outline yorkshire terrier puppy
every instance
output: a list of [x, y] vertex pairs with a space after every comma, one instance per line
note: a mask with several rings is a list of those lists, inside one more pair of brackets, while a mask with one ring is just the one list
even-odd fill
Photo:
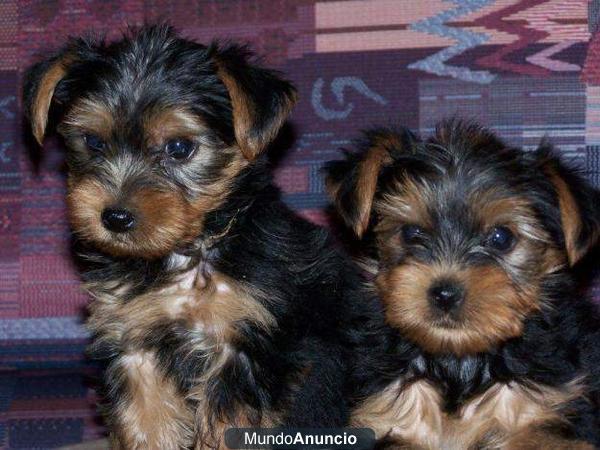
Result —
[[600, 233], [600, 195], [556, 158], [546, 142], [537, 151], [525, 152], [508, 146], [490, 132], [478, 126], [454, 120], [440, 124], [431, 138], [423, 142], [409, 132], [379, 129], [368, 132], [356, 152], [328, 165], [328, 190], [341, 217], [356, 233], [373, 262], [374, 284], [383, 303], [391, 331], [378, 350], [374, 348], [357, 360], [356, 382], [361, 395], [352, 413], [352, 424], [374, 428], [382, 448], [437, 449], [591, 449], [600, 444], [600, 323], [595, 309], [578, 292], [571, 269], [598, 240]]
[[223, 433], [228, 427], [275, 426], [327, 427], [343, 425], [347, 418], [344, 393], [346, 351], [344, 317], [353, 295], [344, 291], [345, 280], [355, 277], [344, 258], [334, 248], [326, 232], [293, 214], [283, 203], [267, 169], [265, 149], [272, 142], [295, 102], [295, 89], [275, 72], [253, 65], [247, 50], [239, 46], [202, 45], [180, 38], [167, 26], [151, 26], [131, 31], [115, 43], [75, 38], [54, 56], [32, 67], [24, 83], [24, 101], [34, 136], [40, 144], [50, 124], [56, 125], [67, 146], [69, 215], [85, 261], [83, 277], [93, 298], [88, 325], [94, 336], [90, 354], [106, 360], [105, 390], [106, 416], [116, 448], [141, 449], [223, 448]]

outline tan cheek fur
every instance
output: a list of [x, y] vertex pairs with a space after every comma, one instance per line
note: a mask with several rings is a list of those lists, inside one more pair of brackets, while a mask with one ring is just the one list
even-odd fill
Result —
[[92, 240], [98, 240], [102, 241], [108, 238], [109, 233], [101, 224], [100, 216], [103, 209], [113, 201], [113, 197], [100, 182], [92, 179], [78, 180], [69, 179], [68, 185], [69, 189], [67, 200], [69, 220], [74, 229], [82, 238]]
[[[521, 333], [524, 318], [541, 307], [538, 290], [525, 286], [517, 287], [503, 270], [489, 266], [464, 269], [425, 264], [414, 262], [380, 272], [375, 281], [385, 304], [387, 322], [429, 352], [436, 353], [449, 351], [457, 355], [463, 355], [486, 351], [495, 345]], [[445, 328], [434, 326], [431, 319], [432, 313], [427, 297], [427, 292], [433, 281], [450, 276], [460, 281], [466, 287], [466, 296], [457, 327]]]
[[102, 246], [103, 250], [117, 256], [140, 256], [151, 258], [163, 256], [179, 246], [189, 244], [200, 235], [206, 213], [219, 207], [225, 199], [234, 178], [248, 163], [239, 153], [224, 170], [220, 179], [205, 187], [195, 200], [189, 202], [178, 192], [168, 192], [151, 189], [145, 189], [134, 193], [127, 201], [138, 218], [138, 222], [134, 230], [127, 234], [116, 238], [103, 227], [101, 220], [101, 214], [104, 208], [112, 205], [115, 201], [115, 196], [109, 187], [103, 186], [100, 182], [90, 178], [69, 181], [68, 208], [71, 223], [75, 231], [83, 238]]
[[[533, 433], [543, 424], [555, 424], [563, 420], [560, 410], [565, 404], [582, 395], [582, 386], [576, 381], [563, 386], [558, 389], [542, 386], [527, 388], [521, 385], [496, 384], [481, 395], [468, 402], [455, 415], [443, 412], [441, 396], [431, 383], [421, 380], [403, 386], [404, 380], [398, 380], [382, 391], [366, 399], [352, 413], [351, 425], [374, 428], [378, 440], [386, 436], [398, 442], [402, 448], [413, 448], [459, 450], [475, 448], [514, 449], [517, 438]], [[545, 442], [552, 443], [564, 442], [559, 436], [547, 435]], [[572, 441], [573, 447], [555, 447], [560, 448], [591, 448]]]
[[[219, 207], [226, 198], [234, 178], [249, 164], [238, 147], [217, 150], [232, 155], [231, 161], [223, 169], [220, 177], [197, 192], [194, 200], [187, 200], [178, 190], [168, 191], [149, 188], [141, 189], [125, 199], [125, 206], [133, 211], [137, 218], [136, 227], [126, 235], [114, 236], [103, 227], [100, 216], [104, 208], [112, 206], [119, 196], [119, 191], [127, 179], [123, 174], [129, 174], [134, 168], [135, 162], [124, 160], [112, 165], [110, 174], [114, 185], [103, 186], [101, 182], [92, 178], [70, 179], [68, 199], [69, 213], [74, 230], [84, 239], [100, 245], [105, 251], [117, 256], [141, 256], [152, 259], [167, 254], [175, 248], [190, 243], [201, 234], [206, 213]], [[196, 115], [184, 109], [173, 108], [147, 112], [143, 119], [149, 146], [162, 146], [168, 139], [179, 137], [194, 139], [206, 132], [206, 128]], [[59, 128], [67, 135], [90, 132], [108, 139], [116, 125], [113, 121], [113, 115], [107, 106], [89, 97], [80, 101], [72, 108]]]

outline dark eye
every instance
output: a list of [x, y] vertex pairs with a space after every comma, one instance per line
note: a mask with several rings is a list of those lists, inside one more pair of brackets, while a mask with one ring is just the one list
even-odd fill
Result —
[[512, 248], [515, 238], [512, 232], [507, 228], [502, 226], [498, 226], [491, 229], [486, 242], [487, 245], [499, 251], [505, 252]]
[[415, 244], [420, 242], [424, 239], [425, 235], [424, 230], [420, 227], [416, 225], [403, 225], [401, 229], [401, 233], [403, 241], [407, 244]]
[[185, 139], [172, 139], [167, 142], [165, 146], [165, 150], [170, 157], [176, 159], [184, 159], [190, 156], [193, 151], [195, 146], [193, 142], [189, 140]]
[[91, 134], [85, 134], [84, 136], [84, 140], [88, 148], [95, 151], [100, 151], [104, 150], [105, 146], [105, 142], [99, 137], [95, 135]]

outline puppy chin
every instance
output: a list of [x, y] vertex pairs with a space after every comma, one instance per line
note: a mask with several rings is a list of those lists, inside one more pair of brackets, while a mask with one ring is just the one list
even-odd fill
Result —
[[154, 236], [133, 232], [124, 234], [118, 233], [113, 233], [104, 229], [101, 225], [90, 225], [89, 227], [85, 227], [74, 228], [74, 233], [84, 241], [90, 244], [108, 255], [119, 258], [129, 258], [158, 259], [168, 255], [180, 245], [188, 243], [183, 237], [158, 235]]
[[164, 255], [163, 251], [150, 252], [147, 248], [142, 249], [141, 246], [137, 245], [135, 239], [124, 239], [121, 237], [114, 237], [116, 238], [111, 238], [100, 241], [96, 241], [96, 245], [111, 256], [123, 258], [132, 257], [142, 257], [150, 259], [158, 258]]
[[450, 316], [443, 316], [437, 317], [431, 321], [431, 328], [438, 328], [442, 330], [457, 330], [463, 328], [463, 322]]

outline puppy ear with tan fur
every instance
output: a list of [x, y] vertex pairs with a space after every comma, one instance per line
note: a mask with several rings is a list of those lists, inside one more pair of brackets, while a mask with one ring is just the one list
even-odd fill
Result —
[[217, 49], [214, 57], [218, 75], [228, 91], [232, 106], [234, 131], [237, 143], [246, 159], [252, 161], [273, 141], [289, 114], [297, 99], [296, 91], [292, 84], [280, 77], [277, 72], [259, 67], [248, 62], [251, 53], [244, 47], [232, 45], [223, 49]]
[[56, 88], [60, 81], [64, 78], [73, 59], [68, 53], [64, 52], [56, 56], [36, 64], [27, 71], [24, 78], [23, 87], [24, 110], [27, 117], [30, 120], [32, 132], [37, 141], [41, 146], [46, 131], [51, 105], [53, 101]]
[[417, 139], [409, 130], [403, 130], [399, 132], [387, 129], [377, 129], [367, 132], [363, 141], [359, 143], [359, 151], [355, 153], [347, 152], [344, 160], [330, 162], [325, 165], [326, 181], [327, 190], [339, 215], [358, 237], [362, 237], [368, 228], [371, 220], [373, 203], [377, 190], [380, 174], [383, 168], [393, 163], [395, 156], [410, 148]]
[[549, 144], [544, 142], [537, 151], [537, 156], [542, 165], [543, 169], [553, 186], [558, 199], [558, 203], [560, 211], [560, 219], [564, 237], [564, 242], [570, 266], [572, 266], [584, 257], [600, 240], [600, 192], [589, 185], [574, 171], [566, 167], [558, 158], [554, 156], [552, 148]]

